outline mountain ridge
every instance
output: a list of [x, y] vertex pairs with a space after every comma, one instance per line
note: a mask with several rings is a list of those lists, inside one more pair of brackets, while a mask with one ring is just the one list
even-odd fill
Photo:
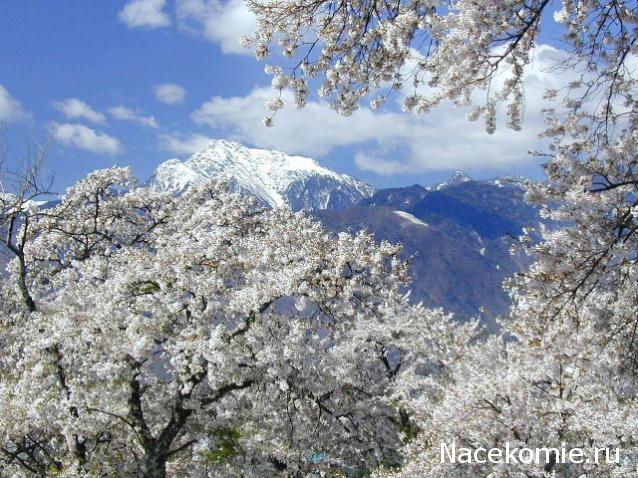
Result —
[[[210, 178], [229, 178], [239, 190], [252, 195], [263, 205], [271, 207], [288, 207], [296, 211], [302, 210], [322, 223], [325, 229], [333, 234], [364, 229], [373, 234], [376, 240], [403, 244], [402, 258], [411, 262], [411, 285], [412, 299], [431, 307], [443, 307], [462, 320], [480, 316], [489, 329], [496, 330], [495, 316], [506, 313], [510, 303], [501, 283], [526, 265], [529, 259], [510, 254], [510, 248], [524, 227], [537, 225], [540, 221], [538, 210], [524, 201], [524, 178], [503, 177], [476, 181], [458, 170], [446, 182], [425, 187], [417, 184], [410, 186], [376, 190], [355, 178], [330, 171], [311, 159], [265, 150], [253, 150], [229, 141], [218, 140], [203, 151], [184, 161], [176, 159], [166, 161], [159, 166], [148, 184], [179, 194], [192, 184]], [[0, 245], [0, 270], [12, 256]]]
[[505, 280], [527, 265], [529, 258], [509, 253], [525, 226], [536, 226], [540, 221], [538, 209], [526, 203], [520, 181], [512, 178], [498, 178], [487, 180], [451, 181], [427, 187], [416, 185], [400, 188], [380, 189], [354, 207], [338, 211], [311, 211], [311, 215], [322, 222], [326, 228], [334, 232], [365, 229], [379, 241], [403, 244], [402, 258], [410, 262], [411, 299], [431, 307], [441, 307], [453, 313], [461, 320], [479, 316], [490, 331], [498, 329], [494, 318], [507, 312], [511, 300], [502, 285]]
[[149, 183], [154, 187], [179, 194], [191, 185], [211, 178], [228, 179], [231, 185], [252, 195], [263, 204], [272, 207], [289, 207], [294, 210], [327, 209], [336, 209], [352, 206], [375, 191], [373, 187], [349, 175], [334, 172], [320, 165], [313, 159], [301, 156], [292, 156], [278, 151], [245, 147], [238, 143], [226, 140], [212, 140], [206, 148], [185, 160], [171, 159], [159, 164]]

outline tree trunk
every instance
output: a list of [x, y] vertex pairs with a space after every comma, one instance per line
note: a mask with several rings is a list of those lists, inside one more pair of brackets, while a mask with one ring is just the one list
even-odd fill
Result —
[[166, 478], [166, 458], [159, 453], [155, 446], [154, 447], [146, 450], [145, 471], [143, 477], [146, 478]]
[[22, 298], [24, 303], [29, 311], [30, 312], [36, 312], [36, 307], [35, 303], [29, 292], [26, 280], [26, 265], [23, 252], [21, 250], [18, 256], [19, 264], [18, 287]]

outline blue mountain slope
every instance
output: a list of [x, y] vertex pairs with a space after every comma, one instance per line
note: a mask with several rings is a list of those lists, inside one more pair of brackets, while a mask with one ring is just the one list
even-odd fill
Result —
[[510, 299], [502, 287], [503, 281], [510, 277], [526, 263], [526, 258], [511, 256], [509, 251], [523, 227], [536, 225], [539, 221], [538, 210], [524, 202], [522, 189], [518, 184], [499, 181], [475, 181], [467, 179], [428, 189], [418, 186], [380, 190], [354, 208], [338, 211], [314, 211], [313, 215], [323, 222], [326, 227], [333, 231], [366, 229], [378, 239], [404, 244], [403, 257], [411, 261], [412, 297], [430, 306], [440, 306], [455, 313], [461, 320], [480, 315], [489, 327], [494, 327], [494, 317], [507, 311]]

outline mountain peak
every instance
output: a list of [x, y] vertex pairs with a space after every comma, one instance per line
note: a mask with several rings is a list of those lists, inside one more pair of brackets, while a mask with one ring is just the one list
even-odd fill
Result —
[[331, 209], [348, 207], [371, 195], [374, 191], [372, 187], [348, 175], [340, 174], [323, 167], [313, 159], [301, 156], [292, 156], [279, 151], [250, 148], [239, 143], [223, 139], [211, 140], [204, 150], [194, 154], [185, 161], [171, 159], [161, 164], [156, 170], [150, 183], [161, 189], [181, 193], [191, 185], [212, 178], [226, 178], [236, 188], [254, 196], [262, 204], [272, 207], [289, 207], [294, 210], [309, 209]]
[[[189, 165], [197, 165], [201, 163], [225, 163], [229, 161], [236, 164], [242, 164], [258, 173], [268, 172], [277, 175], [278, 171], [285, 171], [314, 172], [336, 177], [343, 176], [321, 166], [316, 160], [307, 157], [290, 155], [274, 150], [247, 147], [240, 143], [224, 139], [212, 139], [204, 150], [191, 156], [185, 163]], [[271, 178], [276, 181], [281, 177]]]
[[473, 179], [463, 172], [459, 170], [456, 170], [448, 180], [447, 183], [449, 185], [455, 185], [472, 180]]

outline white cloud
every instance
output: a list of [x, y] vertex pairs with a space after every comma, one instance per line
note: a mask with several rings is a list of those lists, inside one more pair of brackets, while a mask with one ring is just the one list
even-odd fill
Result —
[[108, 109], [109, 114], [114, 118], [118, 120], [127, 121], [131, 121], [136, 122], [142, 125], [154, 128], [158, 128], [158, 124], [153, 116], [144, 116], [140, 114], [134, 110], [121, 105], [119, 105]]
[[30, 115], [23, 108], [20, 102], [13, 98], [6, 89], [0, 84], [0, 121], [8, 122], [21, 121], [27, 119]]
[[118, 139], [103, 133], [97, 132], [90, 128], [80, 124], [62, 123], [57, 123], [53, 122], [50, 126], [51, 133], [54, 139], [67, 146], [73, 147], [95, 153], [114, 155], [120, 152], [122, 148]]
[[356, 163], [360, 169], [386, 174], [439, 170], [484, 168], [486, 159], [490, 160], [493, 167], [503, 167], [526, 159], [526, 152], [536, 144], [536, 134], [540, 131], [535, 124], [527, 124], [521, 133], [500, 128], [492, 137], [486, 134], [482, 123], [471, 123], [465, 120], [463, 111], [449, 105], [443, 106], [426, 115], [389, 112], [374, 112], [367, 108], [361, 108], [349, 117], [339, 115], [325, 102], [310, 102], [303, 110], [281, 109], [275, 118], [275, 127], [267, 128], [262, 120], [265, 111], [264, 102], [275, 94], [270, 88], [254, 89], [247, 97], [213, 98], [192, 114], [195, 123], [220, 129], [236, 139], [257, 146], [282, 150], [288, 153], [322, 156], [339, 147], [357, 146]]
[[162, 135], [159, 137], [160, 141], [160, 147], [164, 150], [180, 155], [190, 155], [205, 149], [211, 140], [209, 137], [199, 134], [188, 134], [188, 135], [176, 133], [171, 135]]
[[186, 90], [179, 85], [171, 83], [167, 83], [161, 84], [155, 86], [153, 90], [156, 98], [160, 101], [167, 104], [175, 104], [179, 103], [183, 101], [186, 95]]
[[240, 46], [239, 42], [241, 37], [253, 33], [256, 27], [255, 15], [247, 8], [243, 0], [177, 0], [177, 17], [181, 28], [201, 34], [208, 40], [218, 43], [223, 53], [241, 54], [252, 55], [251, 51]]
[[169, 17], [163, 10], [166, 4], [166, 0], [130, 0], [119, 13], [119, 17], [120, 21], [126, 24], [130, 28], [157, 28], [170, 25], [171, 21]]
[[338, 116], [324, 101], [311, 101], [303, 110], [296, 110], [291, 106], [277, 113], [274, 127], [268, 128], [261, 122], [266, 110], [263, 103], [276, 94], [269, 88], [256, 88], [244, 97], [214, 97], [191, 114], [194, 123], [212, 127], [235, 139], [260, 147], [280, 149], [288, 153], [315, 156], [326, 155], [336, 148], [346, 146], [355, 148], [355, 162], [359, 168], [383, 174], [416, 173], [454, 169], [475, 170], [507, 170], [533, 159], [526, 153], [539, 148], [538, 134], [546, 127], [541, 113], [543, 92], [546, 88], [564, 84], [568, 79], [564, 73], [547, 71], [559, 52], [551, 47], [538, 47], [526, 78], [526, 114], [522, 131], [517, 132], [506, 128], [502, 117], [495, 135], [487, 135], [482, 122], [470, 122], [465, 119], [466, 109], [457, 107], [450, 103], [442, 104], [429, 113], [420, 115], [393, 111], [376, 112], [362, 107], [349, 117]]
[[105, 118], [103, 114], [93, 109], [85, 102], [77, 98], [70, 98], [63, 101], [58, 101], [53, 103], [54, 108], [64, 114], [67, 118], [72, 119], [82, 118], [95, 123], [105, 123]]

